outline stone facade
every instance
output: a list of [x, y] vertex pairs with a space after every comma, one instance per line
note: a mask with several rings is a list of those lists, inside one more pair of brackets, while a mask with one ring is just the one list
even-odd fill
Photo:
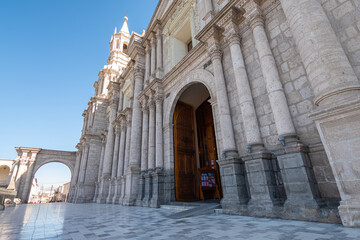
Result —
[[115, 30], [110, 42], [110, 54], [107, 65], [100, 71], [98, 81], [94, 83], [95, 93], [84, 113], [84, 124], [81, 140], [77, 147], [76, 163], [71, 183], [69, 202], [91, 202], [156, 207], [176, 200], [174, 137], [174, 111], [179, 100], [197, 107], [208, 97], [212, 107], [217, 150], [217, 160], [220, 170], [223, 197], [221, 201], [224, 213], [326, 222], [341, 222], [346, 226], [360, 226], [359, 152], [357, 147], [360, 142], [360, 58], [360, 4], [358, 0], [219, 0], [160, 0], [146, 31], [141, 34], [129, 33], [126, 17], [121, 31]]

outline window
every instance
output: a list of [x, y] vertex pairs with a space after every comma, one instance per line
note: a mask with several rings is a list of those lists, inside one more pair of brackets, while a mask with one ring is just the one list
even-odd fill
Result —
[[124, 43], [123, 46], [123, 53], [125, 53], [127, 49], [127, 47], [128, 47], [126, 43]]

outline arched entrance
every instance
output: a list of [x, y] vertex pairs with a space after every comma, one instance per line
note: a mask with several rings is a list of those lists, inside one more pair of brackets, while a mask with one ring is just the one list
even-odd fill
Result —
[[221, 198], [221, 188], [219, 168], [216, 162], [217, 156], [216, 140], [214, 126], [212, 107], [209, 102], [210, 96], [208, 89], [202, 83], [195, 83], [187, 88], [180, 96], [177, 102], [174, 112], [174, 155], [175, 191], [176, 201], [196, 201], [202, 199], [208, 199]]
[[57, 162], [51, 162], [43, 164], [35, 169], [32, 179], [30, 192], [28, 198], [28, 202], [34, 203], [43, 202], [63, 202], [67, 201], [68, 193], [69, 195], [71, 176], [71, 168], [67, 165], [63, 163]]

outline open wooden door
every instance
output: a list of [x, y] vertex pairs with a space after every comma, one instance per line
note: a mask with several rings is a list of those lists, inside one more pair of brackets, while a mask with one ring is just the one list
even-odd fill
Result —
[[194, 201], [199, 200], [198, 181], [197, 173], [196, 150], [195, 140], [194, 133], [194, 115], [192, 106], [186, 104], [179, 101], [176, 106], [174, 114], [174, 137], [175, 171], [175, 177], [176, 199], [178, 201]]

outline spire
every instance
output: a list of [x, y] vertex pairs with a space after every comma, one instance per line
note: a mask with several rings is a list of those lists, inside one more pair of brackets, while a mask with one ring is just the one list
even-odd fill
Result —
[[124, 22], [122, 27], [120, 31], [121, 32], [125, 34], [129, 34], [130, 36], [130, 32], [129, 31], [127, 22], [128, 20], [127, 16], [124, 17]]
[[117, 27], [115, 27], [114, 34], [118, 33], [117, 32]]

